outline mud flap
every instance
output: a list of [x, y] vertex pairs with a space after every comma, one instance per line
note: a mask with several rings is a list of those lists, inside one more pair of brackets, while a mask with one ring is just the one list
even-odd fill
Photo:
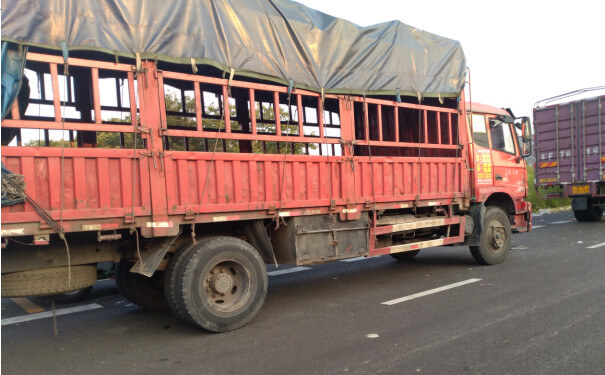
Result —
[[134, 273], [138, 273], [148, 277], [151, 277], [157, 269], [166, 254], [175, 241], [180, 236], [181, 232], [180, 227], [177, 235], [163, 238], [155, 240], [152, 246], [144, 251], [141, 251], [141, 256], [133, 266], [131, 267], [130, 272]]
[[471, 216], [474, 222], [474, 230], [472, 234], [466, 237], [464, 243], [461, 245], [475, 246], [479, 245], [480, 236], [482, 232], [483, 228], [483, 219], [485, 215], [486, 208], [483, 202], [478, 204], [474, 205], [471, 212]]
[[278, 265], [272, 244], [262, 220], [255, 220], [244, 225], [243, 232], [249, 243], [257, 249], [266, 263], [273, 262], [276, 266]]
[[588, 200], [589, 198], [585, 196], [580, 196], [578, 197], [573, 197], [572, 200], [571, 204], [573, 212], [574, 211], [587, 210], [588, 208]]

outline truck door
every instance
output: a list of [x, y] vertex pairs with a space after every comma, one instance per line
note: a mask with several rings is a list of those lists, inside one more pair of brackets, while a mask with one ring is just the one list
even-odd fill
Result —
[[513, 124], [504, 122], [496, 118], [489, 118], [488, 126], [491, 143], [491, 151], [493, 163], [493, 182], [494, 186], [503, 188], [515, 198], [523, 198], [525, 195], [525, 186], [526, 174], [525, 165], [522, 161], [515, 138]]
[[490, 150], [486, 118], [484, 114], [473, 114], [468, 116], [472, 124], [474, 147], [474, 155], [470, 155], [474, 162], [474, 182], [476, 187], [486, 186], [491, 187], [493, 184], [493, 164]]

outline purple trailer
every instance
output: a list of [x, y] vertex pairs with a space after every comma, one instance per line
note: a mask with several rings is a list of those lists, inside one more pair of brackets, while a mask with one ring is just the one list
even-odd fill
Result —
[[[534, 108], [534, 119], [536, 155], [535, 186], [546, 188], [556, 186], [563, 188], [556, 194], [546, 194], [543, 198], [571, 197], [574, 214], [578, 221], [600, 221], [605, 207], [605, 108], [605, 95], [561, 103], [560, 100], [577, 94], [584, 93], [589, 90], [578, 91], [538, 102]], [[558, 104], [549, 104], [557, 100]]]

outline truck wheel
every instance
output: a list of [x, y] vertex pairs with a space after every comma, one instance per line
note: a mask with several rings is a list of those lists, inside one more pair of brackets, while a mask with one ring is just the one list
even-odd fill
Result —
[[413, 259], [420, 251], [421, 250], [414, 250], [412, 251], [408, 251], [395, 253], [389, 254], [390, 256], [399, 261], [405, 261]]
[[197, 326], [215, 332], [224, 332], [239, 328], [250, 322], [259, 311], [265, 299], [268, 282], [266, 270], [263, 260], [253, 246], [246, 242], [237, 238], [222, 236], [208, 239], [197, 243], [187, 251], [173, 276], [175, 280], [175, 288], [181, 289], [179, 293], [175, 293], [177, 310], [185, 312], [186, 317]]
[[53, 298], [57, 301], [64, 304], [79, 302], [87, 299], [93, 288], [92, 286], [89, 287], [70, 292], [54, 295]]
[[603, 214], [603, 209], [597, 206], [593, 206], [591, 198], [588, 201], [588, 208], [585, 210], [574, 210], [574, 216], [578, 222], [583, 222], [596, 221], [600, 221]]
[[[182, 301], [183, 296], [183, 292], [182, 288], [177, 287], [177, 275], [184, 273], [183, 258], [197, 246], [192, 243], [182, 247], [175, 252], [169, 263], [165, 272], [164, 281], [164, 292], [168, 305], [178, 318], [185, 320], [189, 320], [189, 319], [183, 305], [177, 301]], [[203, 242], [208, 240], [206, 238], [200, 241]]]
[[163, 271], [156, 271], [150, 278], [143, 275], [129, 272], [134, 263], [122, 261], [116, 265], [115, 272], [115, 278], [118, 288], [124, 297], [131, 302], [143, 308], [150, 310], [161, 310], [168, 309], [168, 304], [164, 295], [163, 286]]
[[512, 234], [509, 219], [503, 210], [497, 207], [487, 207], [483, 221], [483, 229], [480, 236], [479, 246], [470, 246], [470, 250], [473, 257], [479, 264], [490, 265], [502, 263], [505, 259], [510, 249], [511, 239]]

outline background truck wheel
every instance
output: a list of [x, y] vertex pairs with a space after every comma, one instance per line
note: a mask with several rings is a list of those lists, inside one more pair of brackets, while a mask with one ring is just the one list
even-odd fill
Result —
[[603, 209], [597, 206], [594, 206], [592, 200], [588, 198], [588, 206], [586, 210], [574, 210], [574, 216], [579, 222], [600, 221], [603, 214]]
[[242, 240], [232, 237], [225, 237], [221, 236], [199, 242], [191, 247], [183, 256], [182, 263], [174, 274], [175, 284], [169, 287], [180, 289], [179, 293], [174, 294], [179, 311], [185, 312], [186, 318], [199, 327], [216, 332], [224, 332], [239, 328], [250, 322], [259, 311], [265, 299], [268, 282], [265, 265], [262, 259], [253, 246]]
[[143, 308], [150, 310], [161, 310], [168, 309], [168, 304], [164, 295], [163, 286], [163, 271], [156, 271], [150, 278], [143, 275], [129, 272], [134, 263], [122, 261], [116, 265], [115, 272], [115, 277], [116, 283], [120, 291], [127, 300]]
[[3, 274], [1, 278], [2, 290], [2, 297], [21, 297], [50, 295], [73, 291], [92, 286], [97, 280], [96, 266], [70, 266], [71, 281], [68, 285], [68, 267], [62, 267], [25, 271]]
[[68, 304], [82, 301], [88, 298], [93, 288], [92, 286], [89, 287], [70, 292], [59, 294], [54, 295], [53, 298], [57, 301], [61, 303]]
[[389, 255], [395, 259], [399, 261], [405, 261], [413, 259], [419, 252], [421, 250], [415, 250], [411, 251], [408, 251], [390, 254]]
[[509, 219], [503, 210], [497, 207], [488, 207], [483, 218], [483, 229], [480, 236], [479, 246], [470, 246], [470, 250], [473, 257], [479, 264], [486, 265], [491, 265], [501, 263], [505, 260], [510, 248], [512, 234]]

